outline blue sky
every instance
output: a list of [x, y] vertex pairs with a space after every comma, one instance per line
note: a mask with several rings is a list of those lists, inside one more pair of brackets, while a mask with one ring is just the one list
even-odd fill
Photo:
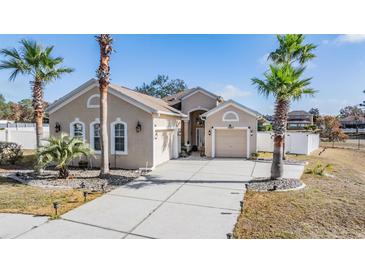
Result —
[[[145, 82], [149, 82], [158, 74], [166, 74], [173, 78], [183, 79], [191, 87], [200, 86], [210, 91], [221, 95], [226, 99], [233, 99], [264, 114], [273, 112], [274, 103], [273, 98], [262, 97], [251, 84], [251, 77], [261, 77], [267, 68], [266, 58], [268, 53], [277, 47], [276, 37], [272, 35], [113, 35], [115, 51], [111, 58], [111, 64], [112, 82], [133, 88]], [[365, 96], [362, 92], [365, 88], [365, 35], [306, 35], [307, 41], [318, 45], [316, 52], [317, 57], [308, 65], [306, 76], [313, 78], [311, 87], [319, 91], [314, 97], [305, 97], [299, 102], [294, 102], [290, 108], [308, 110], [312, 107], [318, 107], [321, 113], [328, 114], [337, 114], [340, 108], [346, 105], [355, 105], [365, 100]], [[89, 79], [95, 76], [95, 72], [98, 66], [98, 46], [93, 35], [0, 35], [0, 48], [16, 47], [18, 42], [21, 38], [31, 38], [45, 45], [55, 45], [54, 54], [64, 57], [64, 64], [75, 69], [75, 72], [62, 78], [47, 86], [45, 90], [45, 99], [51, 102], [67, 93]], [[30, 97], [29, 77], [19, 76], [15, 82], [8, 82], [9, 72], [0, 69], [0, 91], [7, 99], [15, 101]]]

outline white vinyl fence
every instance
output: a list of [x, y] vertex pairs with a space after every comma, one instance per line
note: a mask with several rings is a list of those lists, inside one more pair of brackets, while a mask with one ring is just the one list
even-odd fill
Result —
[[[285, 149], [286, 153], [299, 154], [309, 155], [313, 151], [319, 148], [320, 141], [319, 134], [312, 133], [308, 132], [287, 132], [285, 138]], [[257, 150], [264, 152], [273, 152], [273, 138], [274, 134], [271, 132], [257, 132]]]
[[[7, 128], [0, 130], [0, 141], [13, 142], [21, 145], [23, 149], [36, 149], [36, 137], [35, 128], [33, 127], [19, 127], [17, 128]], [[44, 127], [43, 130], [44, 131], [43, 138], [46, 139], [49, 137], [49, 127]]]

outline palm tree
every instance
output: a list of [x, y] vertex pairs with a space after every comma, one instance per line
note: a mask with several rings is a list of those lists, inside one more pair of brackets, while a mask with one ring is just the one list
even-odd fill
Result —
[[276, 64], [292, 64], [297, 61], [300, 65], [303, 65], [312, 59], [316, 57], [313, 53], [313, 51], [317, 46], [313, 44], [303, 44], [304, 42], [305, 36], [301, 34], [288, 34], [286, 35], [277, 35], [277, 39], [279, 43], [279, 48], [274, 51], [270, 53], [268, 59], [273, 61]]
[[275, 112], [273, 125], [274, 137], [274, 144], [273, 161], [271, 169], [271, 178], [274, 179], [281, 178], [283, 174], [283, 138], [285, 134], [287, 121], [287, 116], [291, 100], [299, 100], [304, 95], [312, 95], [316, 92], [313, 89], [309, 88], [311, 78], [301, 79], [305, 67], [295, 68], [290, 64], [283, 65], [270, 65], [270, 70], [264, 74], [264, 81], [257, 78], [252, 78], [252, 83], [257, 86], [258, 92], [267, 97], [271, 94], [276, 98]]
[[72, 160], [81, 156], [88, 156], [93, 154], [88, 145], [83, 142], [80, 138], [76, 137], [71, 138], [67, 135], [62, 134], [60, 138], [49, 137], [48, 141], [49, 143], [47, 146], [43, 147], [37, 151], [37, 168], [42, 169], [46, 166], [51, 163], [55, 164], [59, 171], [59, 178], [65, 179], [69, 177], [69, 173], [68, 166]]
[[45, 85], [59, 78], [66, 73], [71, 73], [74, 69], [59, 66], [63, 63], [63, 58], [50, 56], [54, 47], [52, 46], [44, 48], [41, 45], [34, 41], [23, 39], [20, 42], [20, 46], [19, 50], [15, 48], [11, 49], [2, 49], [0, 53], [6, 57], [7, 59], [0, 62], [0, 69], [11, 69], [12, 71], [9, 80], [13, 81], [17, 78], [18, 74], [27, 75], [31, 76], [33, 78], [30, 82], [32, 90], [32, 105], [34, 109], [34, 118], [36, 125], [36, 136], [37, 148], [40, 148], [41, 143], [41, 139], [43, 136], [43, 126], [44, 108], [43, 91]]
[[[277, 39], [279, 43], [279, 48], [269, 54], [268, 59], [272, 61], [274, 65], [270, 66], [270, 71], [264, 74], [265, 80], [262, 81], [256, 78], [252, 79], [253, 84], [257, 85], [259, 92], [267, 96], [272, 93], [276, 99], [275, 113], [273, 127], [274, 135], [274, 147], [273, 162], [271, 170], [271, 178], [281, 178], [283, 173], [284, 143], [284, 138], [286, 129], [288, 113], [291, 99], [299, 100], [303, 94], [309, 94], [313, 96], [314, 90], [306, 88], [310, 83], [310, 78], [303, 80], [299, 80], [305, 68], [304, 65], [316, 56], [312, 52], [317, 46], [313, 44], [304, 44], [305, 35], [299, 34], [288, 34], [286, 35], [277, 35]], [[296, 64], [300, 67], [297, 69], [293, 68]]]
[[108, 109], [107, 102], [107, 97], [110, 81], [110, 68], [109, 64], [110, 60], [110, 56], [112, 52], [112, 44], [113, 38], [108, 34], [101, 34], [95, 37], [98, 42], [100, 47], [100, 63], [99, 67], [97, 71], [97, 76], [99, 80], [100, 102], [100, 118], [101, 152], [101, 164], [100, 177], [106, 177], [109, 173], [109, 168], [108, 145], [107, 120], [107, 113]]

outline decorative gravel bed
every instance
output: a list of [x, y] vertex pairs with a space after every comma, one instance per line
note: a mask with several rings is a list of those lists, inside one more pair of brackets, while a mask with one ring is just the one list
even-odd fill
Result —
[[108, 192], [117, 187], [125, 184], [140, 176], [142, 171], [138, 170], [111, 170], [109, 178], [101, 179], [99, 177], [100, 170], [88, 170], [72, 169], [70, 172], [70, 179], [57, 179], [58, 171], [54, 170], [45, 170], [41, 176], [32, 171], [18, 172], [8, 172], [3, 175], [18, 181], [18, 182], [33, 186], [43, 187], [64, 188], [85, 189], [89, 191]]
[[[284, 160], [284, 164], [295, 165], [307, 165], [308, 162], [303, 160], [297, 160], [287, 159], [289, 160]], [[259, 158], [255, 161], [262, 162], [266, 162], [271, 163], [272, 161], [272, 159], [260, 158]]]
[[246, 190], [249, 191], [282, 191], [302, 188], [305, 186], [300, 180], [296, 179], [279, 179], [273, 180], [266, 178], [260, 178], [252, 180], [247, 184], [246, 185]]

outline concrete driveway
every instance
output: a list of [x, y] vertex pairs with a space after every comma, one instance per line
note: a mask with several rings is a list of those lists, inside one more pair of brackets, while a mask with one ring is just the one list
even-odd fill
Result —
[[[269, 176], [271, 164], [237, 159], [225, 159], [203, 160], [180, 159], [170, 161], [158, 167], [152, 172], [126, 185], [112, 191], [99, 198], [88, 203], [63, 215], [61, 219], [45, 223], [23, 234], [18, 238], [124, 238], [128, 239], [143, 238], [226, 238], [227, 233], [232, 233], [235, 224], [240, 211], [240, 203], [243, 199], [245, 191], [245, 183], [252, 178]], [[305, 167], [297, 165], [285, 165], [285, 178], [299, 178]]]

